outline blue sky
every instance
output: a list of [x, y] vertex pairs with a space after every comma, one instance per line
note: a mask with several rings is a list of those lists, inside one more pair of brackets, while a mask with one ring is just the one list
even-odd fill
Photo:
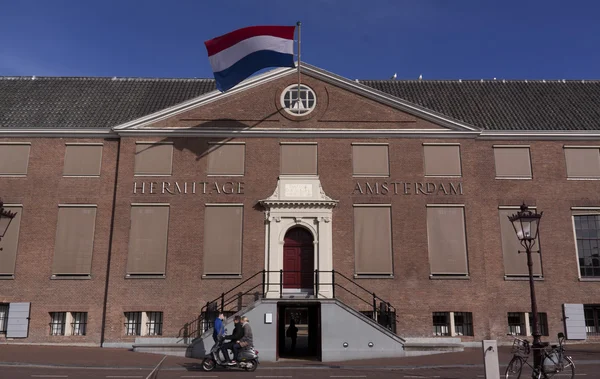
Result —
[[591, 0], [564, 1], [411, 0], [170, 0], [166, 1], [146, 0], [0, 0], [0, 75], [160, 77], [213, 77], [203, 41], [242, 27], [253, 25], [293, 25], [298, 21], [302, 21], [302, 60], [350, 79], [387, 79], [396, 72], [401, 79], [415, 79], [421, 74], [426, 79], [599, 79], [600, 61], [600, 2]]

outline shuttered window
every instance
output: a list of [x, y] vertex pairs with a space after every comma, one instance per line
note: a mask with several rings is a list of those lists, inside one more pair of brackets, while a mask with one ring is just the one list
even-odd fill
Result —
[[136, 142], [135, 167], [134, 169], [135, 175], [142, 176], [168, 176], [172, 174], [172, 165], [173, 145], [170, 143], [154, 143]]
[[89, 275], [91, 271], [92, 256], [94, 240], [96, 213], [96, 205], [85, 205], [67, 206], [59, 206], [58, 221], [55, 244], [53, 266], [52, 271], [54, 275]]
[[30, 143], [0, 143], [0, 175], [13, 176], [22, 176], [27, 175], [30, 151]]
[[459, 145], [442, 144], [424, 144], [424, 156], [425, 176], [461, 176], [462, 174], [461, 166], [460, 147]]
[[63, 176], [100, 176], [103, 144], [67, 144], [65, 154]]
[[378, 144], [353, 144], [352, 147], [353, 171], [353, 176], [358, 176], [367, 177], [371, 176], [378, 177], [387, 177], [390, 175], [389, 162], [389, 156], [388, 145]]
[[[517, 237], [512, 224], [508, 218], [519, 211], [519, 207], [515, 206], [510, 208], [503, 208], [499, 209], [499, 217], [502, 245], [504, 268], [506, 276], [528, 276], [529, 274], [527, 263], [527, 256], [523, 247]], [[532, 249], [533, 271], [534, 276], [542, 276], [541, 258], [539, 252], [539, 237]]]
[[600, 178], [600, 150], [596, 147], [589, 148], [583, 147], [569, 147], [565, 146], [564, 150], [565, 154], [567, 173], [567, 178], [593, 178], [591, 179]]
[[430, 266], [432, 275], [468, 275], [467, 251], [466, 244], [464, 211], [464, 207], [460, 206], [434, 206], [428, 205], [427, 210], [427, 223], [429, 256]]
[[494, 146], [495, 167], [496, 173], [496, 178], [503, 178], [507, 179], [511, 178], [516, 179], [523, 179], [532, 178], [532, 173], [530, 157], [530, 151], [529, 146]]
[[281, 175], [317, 175], [317, 143], [307, 143], [301, 144], [289, 143], [281, 143], [281, 162], [280, 171]]
[[129, 239], [129, 248], [127, 264], [127, 274], [131, 276], [138, 275], [165, 275], [169, 218], [169, 204], [132, 204], [131, 213], [131, 221]]
[[204, 242], [203, 255], [204, 275], [241, 275], [242, 242], [243, 214], [243, 205], [239, 204], [207, 204], [205, 208], [204, 225]]
[[210, 146], [210, 151], [208, 154], [208, 167], [207, 171], [208, 175], [231, 176], [237, 176], [244, 175], [245, 155], [245, 145], [238, 143], [229, 143], [225, 144], [215, 144]]
[[391, 205], [380, 206], [360, 205], [354, 205], [354, 229], [355, 251], [355, 273], [358, 275], [392, 275], [393, 271], [391, 221]]
[[13, 206], [6, 204], [8, 205], [4, 205], [4, 209], [17, 214], [15, 216], [11, 221], [5, 235], [0, 242], [0, 247], [4, 249], [0, 253], [0, 276], [5, 276], [10, 277], [14, 275], [17, 255], [21, 220], [23, 211], [22, 206]]

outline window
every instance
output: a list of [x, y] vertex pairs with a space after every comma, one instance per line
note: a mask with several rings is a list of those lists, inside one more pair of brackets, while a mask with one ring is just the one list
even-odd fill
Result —
[[245, 167], [245, 145], [242, 143], [237, 143], [232, 142], [228, 143], [219, 143], [211, 144], [209, 153], [208, 154], [208, 163], [207, 174], [213, 176], [240, 176], [244, 175]]
[[461, 164], [460, 149], [460, 144], [424, 144], [424, 154], [425, 176], [462, 176]]
[[317, 175], [317, 143], [281, 143], [280, 175]]
[[[282, 92], [280, 100], [282, 108], [288, 113], [292, 115], [299, 116], [308, 114], [314, 110], [316, 106], [316, 96], [314, 92], [309, 86], [295, 84], [289, 86]], [[298, 101], [298, 91], [300, 94], [300, 101]]]
[[169, 217], [169, 204], [149, 204], [140, 203], [131, 205], [131, 219], [129, 241], [129, 247], [127, 263], [127, 275], [131, 277], [134, 276], [165, 276], [167, 248]]
[[9, 305], [10, 304], [0, 304], [0, 334], [6, 334], [8, 321]]
[[[526, 312], [523, 313], [519, 312], [508, 312], [508, 320], [509, 334], [514, 335], [531, 336], [533, 332], [533, 314]], [[548, 327], [547, 314], [542, 312], [538, 312], [538, 324], [541, 335], [545, 336], [549, 335], [548, 331]]]
[[473, 336], [473, 332], [472, 313], [468, 312], [433, 312], [433, 336]]
[[0, 176], [25, 176], [27, 175], [30, 152], [30, 143], [26, 142], [21, 143], [21, 142], [12, 143], [6, 142], [0, 142]]
[[51, 319], [50, 326], [50, 336], [60, 336], [65, 335], [66, 312], [50, 312]]
[[134, 170], [135, 176], [170, 176], [172, 173], [172, 166], [173, 144], [166, 142], [136, 142], [135, 165]]
[[600, 336], [600, 305], [584, 305], [584, 312], [585, 318], [586, 332], [587, 336]]
[[9, 227], [1, 241], [0, 245], [3, 249], [0, 253], [0, 278], [12, 278], [15, 273], [15, 266], [18, 247], [20, 227], [23, 210], [21, 205], [4, 204], [4, 209], [16, 213], [16, 215], [12, 220]]
[[82, 336], [86, 335], [87, 317], [87, 312], [73, 312], [71, 314], [72, 320], [71, 325], [72, 331], [72, 335], [77, 336]]
[[241, 275], [242, 244], [243, 222], [243, 204], [206, 204], [204, 219], [204, 242], [203, 257], [204, 275]]
[[433, 336], [450, 336], [450, 321], [449, 312], [433, 312]]
[[66, 148], [64, 162], [63, 176], [100, 176], [103, 144], [79, 143], [67, 143]]
[[391, 205], [354, 204], [354, 229], [355, 251], [355, 276], [366, 275], [393, 276], [393, 270], [391, 220]]
[[358, 177], [387, 177], [390, 175], [389, 160], [389, 148], [388, 144], [366, 144], [352, 143], [353, 176]]
[[[505, 277], [528, 277], [529, 273], [527, 263], [527, 256], [523, 247], [517, 237], [513, 226], [508, 217], [520, 211], [518, 206], [500, 207], [499, 212], [499, 218]], [[533, 276], [542, 277], [542, 267], [539, 243], [539, 234], [535, 244], [532, 248]], [[530, 208], [535, 210], [535, 207]]]
[[162, 335], [162, 328], [163, 312], [147, 312], [147, 318], [148, 320], [146, 324], [147, 326], [147, 336], [153, 336]]
[[[547, 314], [545, 313], [538, 312], [538, 325], [540, 333], [543, 336], [549, 336], [548, 329]], [[532, 331], [528, 334], [530, 335], [534, 334], [533, 333], [533, 313], [528, 313], [529, 320], [529, 324]]]
[[141, 336], [141, 326], [142, 322], [141, 320], [142, 316], [142, 312], [126, 312], [125, 315], [126, 322], [125, 323], [125, 335], [132, 336]]
[[87, 276], [91, 274], [91, 266], [95, 231], [96, 209], [96, 205], [59, 205], [58, 220], [52, 271], [54, 275], [78, 276], [83, 275]]
[[125, 335], [132, 336], [157, 336], [162, 335], [163, 317], [163, 312], [125, 312]]
[[598, 147], [582, 146], [565, 146], [564, 148], [566, 164], [567, 176], [570, 179], [596, 179], [600, 178], [600, 151]]
[[454, 319], [455, 335], [462, 336], [473, 336], [473, 329], [472, 312], [454, 312]]
[[514, 335], [523, 335], [523, 336], [527, 335], [524, 313], [508, 312], [508, 320], [509, 334]]
[[600, 278], [600, 214], [595, 211], [588, 211], [582, 210], [580, 211], [574, 211], [574, 221], [576, 237], [576, 244], [580, 274], [581, 278]]
[[494, 151], [496, 175], [496, 179], [532, 179], [532, 171], [530, 157], [530, 149], [528, 145], [516, 146], [518, 145], [494, 145]]
[[432, 276], [468, 276], [467, 250], [465, 230], [464, 207], [461, 205], [443, 204], [445, 205], [427, 205], [427, 217], [428, 249], [430, 265], [430, 271]]

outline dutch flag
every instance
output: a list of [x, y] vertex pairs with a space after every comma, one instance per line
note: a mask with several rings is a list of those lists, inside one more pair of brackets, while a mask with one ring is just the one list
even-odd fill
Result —
[[204, 42], [206, 47], [218, 89], [223, 92], [233, 87], [260, 69], [271, 67], [295, 67], [293, 47], [295, 26], [253, 26], [237, 30]]

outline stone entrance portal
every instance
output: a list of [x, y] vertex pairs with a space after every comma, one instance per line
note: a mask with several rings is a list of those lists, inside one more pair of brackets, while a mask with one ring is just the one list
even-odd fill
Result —
[[[272, 196], [260, 202], [265, 207], [265, 268], [268, 272], [265, 289], [267, 298], [280, 298], [280, 270], [289, 271], [288, 267], [301, 267], [301, 271], [307, 271], [311, 265], [311, 275], [303, 274], [297, 276], [284, 274], [283, 283], [284, 292], [298, 292], [314, 294], [314, 270], [320, 270], [319, 283], [332, 283], [331, 274], [322, 271], [332, 271], [332, 210], [338, 202], [326, 196], [321, 186], [319, 178], [315, 176], [292, 176], [279, 178], [277, 187]], [[331, 285], [319, 285], [318, 297], [329, 298], [333, 295]], [[312, 249], [308, 248], [312, 242]], [[312, 253], [312, 259], [308, 256]]]

